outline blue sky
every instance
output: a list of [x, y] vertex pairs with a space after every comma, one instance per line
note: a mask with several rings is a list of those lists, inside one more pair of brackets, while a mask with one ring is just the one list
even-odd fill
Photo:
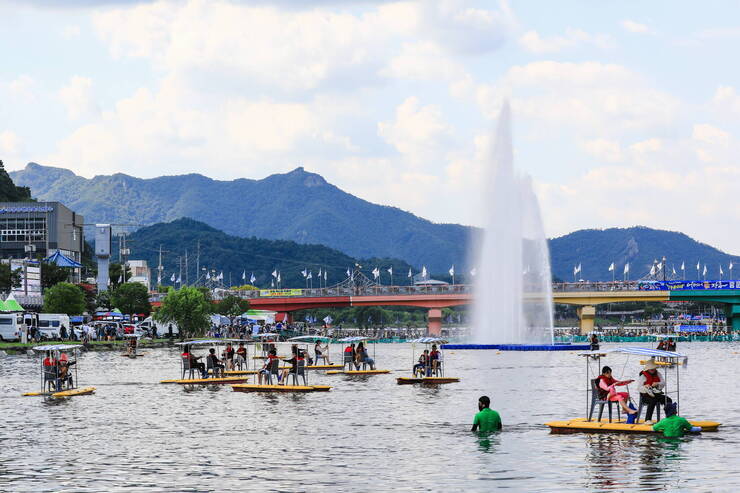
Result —
[[0, 157], [9, 169], [20, 169], [29, 161], [69, 168], [85, 176], [123, 172], [142, 177], [197, 172], [219, 179], [258, 178], [302, 166], [366, 200], [400, 207], [435, 221], [475, 224], [484, 205], [483, 174], [493, 165], [488, 157], [492, 129], [502, 101], [508, 97], [512, 106], [516, 166], [534, 178], [549, 236], [582, 228], [641, 225], [678, 230], [738, 255], [740, 207], [734, 197], [740, 188], [740, 167], [737, 163], [740, 108], [740, 76], [735, 53], [740, 36], [740, 6], [735, 2], [534, 2], [480, 2], [456, 0], [425, 2], [154, 1], [56, 2], [47, 0], [0, 3]]

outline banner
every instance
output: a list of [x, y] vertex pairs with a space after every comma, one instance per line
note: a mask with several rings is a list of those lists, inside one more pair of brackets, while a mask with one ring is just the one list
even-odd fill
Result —
[[735, 280], [729, 281], [716, 281], [645, 281], [638, 283], [638, 290], [655, 291], [669, 291], [692, 290], [711, 290], [740, 289], [740, 281]]
[[260, 297], [273, 297], [296, 296], [301, 296], [303, 289], [270, 289], [268, 290], [260, 290], [259, 293]]
[[708, 332], [708, 325], [677, 325], [673, 328], [675, 332]]

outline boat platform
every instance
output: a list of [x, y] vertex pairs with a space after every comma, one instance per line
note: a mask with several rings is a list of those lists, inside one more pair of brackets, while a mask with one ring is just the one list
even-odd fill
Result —
[[[342, 369], [344, 365], [338, 364], [334, 364], [330, 365], [313, 365], [304, 367], [305, 370], [327, 370]], [[282, 370], [287, 369], [291, 369], [293, 366], [283, 366], [279, 368]]]
[[[631, 424], [626, 423], [623, 419], [617, 420], [610, 422], [606, 419], [589, 421], [584, 418], [576, 418], [571, 420], [559, 421], [553, 421], [544, 424], [551, 428], [551, 433], [556, 434], [585, 433], [642, 433], [646, 434], [657, 433], [652, 429], [654, 422]], [[721, 423], [712, 421], [688, 420], [691, 424], [702, 428], [702, 432], [716, 432]]]
[[284, 385], [260, 385], [238, 384], [232, 386], [233, 391], [238, 392], [246, 392], [250, 393], [255, 392], [290, 393], [324, 392], [328, 392], [333, 387], [327, 386], [306, 386]]
[[418, 384], [425, 385], [433, 385], [453, 383], [459, 382], [461, 380], [459, 378], [449, 377], [410, 377], [412, 378], [404, 377], [397, 377], [397, 384], [400, 385]]
[[342, 371], [344, 370], [334, 371], [334, 370], [325, 372], [328, 375], [334, 375], [341, 374], [350, 376], [355, 375], [365, 375], [386, 374], [391, 373], [391, 370], [385, 370], [377, 369], [375, 370], [354, 370]]
[[204, 385], [231, 384], [241, 383], [245, 382], [250, 378], [247, 376], [231, 376], [233, 377], [211, 378], [204, 379], [200, 378], [196, 379], [181, 379], [163, 380], [159, 382], [161, 384]]
[[[227, 370], [223, 372], [225, 376], [237, 376], [250, 375], [254, 375], [258, 373], [258, 370]], [[213, 371], [209, 370], [209, 374]]]
[[55, 398], [61, 398], [77, 396], [82, 395], [89, 395], [93, 393], [97, 389], [94, 387], [87, 387], [81, 388], [72, 389], [56, 392], [33, 392], [21, 394], [24, 396], [49, 396]]

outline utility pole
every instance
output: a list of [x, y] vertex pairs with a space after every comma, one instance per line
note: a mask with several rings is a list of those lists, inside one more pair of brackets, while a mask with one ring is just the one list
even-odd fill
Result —
[[186, 249], [185, 254], [185, 283], [187, 287], [189, 284], [189, 278], [188, 259], [188, 252]]
[[121, 242], [119, 246], [120, 246], [119, 251], [119, 259], [122, 263], [121, 262], [122, 270], [122, 278], [124, 285], [126, 282], [126, 267], [127, 259], [130, 254], [130, 250], [126, 246], [126, 233], [122, 233], [119, 237]]
[[197, 278], [196, 279], [196, 285], [200, 284], [199, 283], [200, 275], [200, 264], [199, 260], [200, 256], [200, 240], [198, 240], [197, 243], [196, 265], [196, 274]]
[[160, 243], [159, 252], [159, 261], [157, 269], [158, 273], [158, 286], [161, 284], [162, 280], [163, 269], [162, 260], [162, 246]]
[[182, 256], [178, 257], [179, 271], [178, 281], [181, 281], [177, 284], [179, 284], [179, 288], [183, 287], [182, 286]]

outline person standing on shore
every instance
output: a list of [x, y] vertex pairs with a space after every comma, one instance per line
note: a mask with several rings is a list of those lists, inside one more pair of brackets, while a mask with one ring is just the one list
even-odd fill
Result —
[[490, 409], [490, 398], [487, 396], [481, 396], [478, 401], [479, 412], [475, 415], [471, 431], [474, 432], [488, 433], [502, 430], [502, 422], [499, 414], [497, 411]]

